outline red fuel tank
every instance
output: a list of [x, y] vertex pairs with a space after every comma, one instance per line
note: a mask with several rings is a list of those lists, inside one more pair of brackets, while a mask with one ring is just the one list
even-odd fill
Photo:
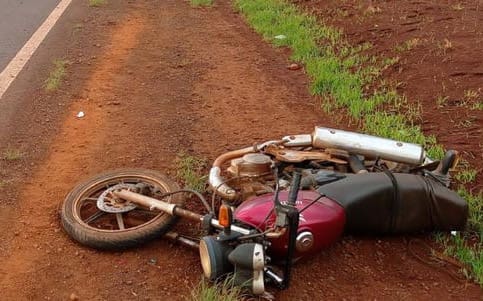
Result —
[[[344, 229], [345, 221], [345, 213], [343, 208], [336, 202], [326, 197], [322, 197], [318, 201], [311, 205], [310, 204], [321, 195], [316, 192], [312, 191], [300, 191], [297, 199], [296, 206], [299, 211], [303, 210], [300, 215], [298, 231], [298, 240], [297, 249], [295, 253], [295, 258], [314, 253], [334, 243], [341, 236]], [[267, 194], [252, 198], [242, 203], [235, 211], [235, 219], [250, 225], [262, 231], [273, 226], [275, 222], [274, 203], [273, 201], [275, 194]], [[273, 258], [279, 260], [284, 258], [288, 247], [288, 233], [278, 238], [270, 240], [272, 244], [269, 251], [269, 255]], [[288, 191], [283, 191], [279, 193], [279, 199], [283, 204], [288, 198]]]

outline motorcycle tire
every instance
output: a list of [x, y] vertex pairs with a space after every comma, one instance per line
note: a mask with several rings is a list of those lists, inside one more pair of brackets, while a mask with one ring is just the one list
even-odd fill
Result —
[[[121, 169], [98, 175], [77, 185], [66, 197], [61, 208], [60, 215], [63, 228], [72, 239], [84, 245], [98, 249], [120, 249], [132, 247], [151, 240], [164, 234], [171, 228], [177, 218], [163, 212], [153, 212], [146, 208], [140, 208], [134, 205], [131, 211], [119, 213], [108, 213], [98, 208], [97, 203], [98, 198], [103, 192], [116, 185], [144, 185], [150, 192], [155, 191], [156, 195], [179, 190], [178, 184], [171, 180], [165, 175], [156, 171], [141, 169]], [[184, 206], [184, 199], [181, 194], [176, 194], [162, 200]], [[120, 222], [117, 215], [121, 215]], [[117, 222], [117, 230], [115, 224], [113, 220]], [[148, 195], [143, 190], [143, 194]], [[148, 219], [145, 223], [143, 219]]]

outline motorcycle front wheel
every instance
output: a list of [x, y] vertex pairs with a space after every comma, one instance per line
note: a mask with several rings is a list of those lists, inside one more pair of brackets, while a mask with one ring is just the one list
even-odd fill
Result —
[[148, 241], [160, 236], [167, 232], [177, 219], [166, 213], [141, 207], [129, 202], [117, 199], [111, 192], [115, 189], [126, 189], [168, 202], [183, 206], [185, 200], [179, 193], [163, 199], [163, 194], [179, 190], [179, 186], [174, 182], [170, 180], [163, 174], [155, 171], [142, 169], [122, 169], [101, 174], [79, 184], [69, 193], [62, 204], [60, 214], [62, 226], [70, 237], [81, 244], [98, 249], [116, 249], [132, 247]]

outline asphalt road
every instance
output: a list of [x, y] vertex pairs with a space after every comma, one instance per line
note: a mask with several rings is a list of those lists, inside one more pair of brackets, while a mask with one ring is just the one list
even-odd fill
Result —
[[28, 40], [31, 36], [43, 22], [61, 0], [0, 0], [0, 72], [5, 68], [10, 61]]

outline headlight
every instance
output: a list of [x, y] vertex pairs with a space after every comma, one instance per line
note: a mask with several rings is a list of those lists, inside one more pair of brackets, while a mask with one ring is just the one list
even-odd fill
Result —
[[202, 267], [205, 277], [213, 281], [226, 274], [232, 271], [234, 269], [227, 258], [227, 254], [232, 251], [232, 248], [225, 243], [217, 241], [214, 237], [210, 236], [206, 236], [201, 239], [199, 247], [200, 257]]

